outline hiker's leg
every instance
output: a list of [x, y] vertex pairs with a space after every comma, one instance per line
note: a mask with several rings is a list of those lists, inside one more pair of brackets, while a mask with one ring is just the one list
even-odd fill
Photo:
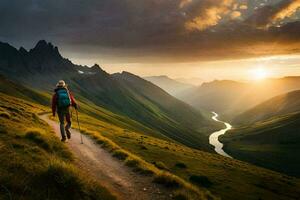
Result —
[[66, 116], [66, 121], [67, 123], [65, 129], [68, 130], [71, 128], [71, 120], [70, 113], [67, 113]]
[[60, 123], [60, 128], [62, 139], [65, 139], [66, 138], [65, 134], [64, 123], [64, 115], [66, 115], [62, 112], [58, 112], [58, 115]]
[[72, 138], [71, 137], [71, 133], [69, 129], [70, 129], [71, 125], [71, 119], [69, 111], [68, 113], [67, 111], [66, 116], [65, 114], [67, 125], [66, 123], [65, 129], [68, 139]]

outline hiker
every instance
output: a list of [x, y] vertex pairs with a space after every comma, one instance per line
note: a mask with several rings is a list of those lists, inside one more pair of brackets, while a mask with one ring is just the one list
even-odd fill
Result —
[[[66, 134], [68, 139], [72, 138], [71, 137], [71, 133], [69, 129], [70, 129], [71, 125], [70, 106], [73, 106], [76, 110], [77, 108], [77, 104], [73, 96], [68, 89], [67, 86], [63, 80], [60, 80], [57, 84], [55, 89], [54, 91], [55, 93], [52, 98], [52, 112], [54, 117], [56, 112], [57, 112], [59, 118], [60, 124], [61, 137], [62, 137], [61, 141], [63, 142], [66, 141]], [[64, 124], [65, 118], [67, 123], [65, 127]]]

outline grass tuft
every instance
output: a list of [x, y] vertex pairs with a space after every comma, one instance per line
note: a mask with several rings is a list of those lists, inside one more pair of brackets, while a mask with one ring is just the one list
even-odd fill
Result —
[[205, 176], [191, 175], [189, 179], [191, 182], [201, 187], [205, 187], [207, 188], [211, 187], [213, 183], [209, 180], [209, 178]]
[[158, 162], [154, 162], [154, 165], [159, 169], [169, 171], [168, 167], [162, 162], [160, 161]]
[[3, 111], [1, 112], [0, 113], [0, 118], [10, 119], [11, 117], [11, 115], [7, 112]]
[[187, 167], [185, 163], [179, 162], [180, 163], [176, 163], [175, 166], [176, 167], [182, 169], [186, 169]]
[[153, 182], [154, 181], [156, 183], [164, 185], [165, 187], [172, 188], [179, 188], [180, 184], [176, 177], [171, 174], [167, 173], [162, 173], [158, 175], [154, 178]]
[[25, 134], [25, 138], [30, 140], [32, 141], [39, 146], [40, 146], [46, 150], [50, 150], [51, 148], [49, 144], [49, 143], [48, 139], [44, 136], [44, 131], [40, 129], [32, 128], [33, 129], [28, 129]]
[[48, 199], [57, 199], [55, 198], [64, 199], [107, 199], [111, 200], [115, 198], [109, 194], [107, 190], [102, 187], [97, 183], [85, 177], [72, 165], [62, 161], [55, 158], [51, 158], [48, 166], [46, 170], [42, 171], [38, 177], [39, 182], [45, 184], [47, 191], [43, 194], [47, 194]]
[[119, 159], [120, 160], [125, 160], [128, 156], [127, 152], [126, 152], [122, 150], [117, 150], [113, 152], [113, 156]]

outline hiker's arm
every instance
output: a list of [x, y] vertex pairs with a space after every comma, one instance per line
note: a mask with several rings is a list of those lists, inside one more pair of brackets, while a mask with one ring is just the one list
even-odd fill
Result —
[[71, 94], [73, 93], [70, 93], [71, 105], [75, 108], [77, 109], [77, 104], [75, 99], [73, 95]]
[[53, 116], [55, 116], [57, 101], [57, 96], [55, 93], [52, 98], [52, 112]]

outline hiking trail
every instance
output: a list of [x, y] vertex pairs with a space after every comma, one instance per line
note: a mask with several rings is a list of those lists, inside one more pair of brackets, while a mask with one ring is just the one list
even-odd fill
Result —
[[[85, 173], [98, 181], [112, 192], [118, 199], [125, 200], [163, 200], [172, 199], [171, 191], [159, 185], [152, 182], [153, 177], [140, 175], [134, 172], [122, 162], [115, 158], [94, 141], [86, 135], [82, 135], [84, 144], [81, 144], [80, 136], [80, 132], [74, 129], [70, 129], [72, 136], [70, 140], [67, 140], [66, 144], [74, 155], [75, 157], [75, 163], [83, 173]], [[58, 137], [60, 137], [60, 129], [58, 123], [49, 119], [47, 114], [38, 116], [52, 127]]]

